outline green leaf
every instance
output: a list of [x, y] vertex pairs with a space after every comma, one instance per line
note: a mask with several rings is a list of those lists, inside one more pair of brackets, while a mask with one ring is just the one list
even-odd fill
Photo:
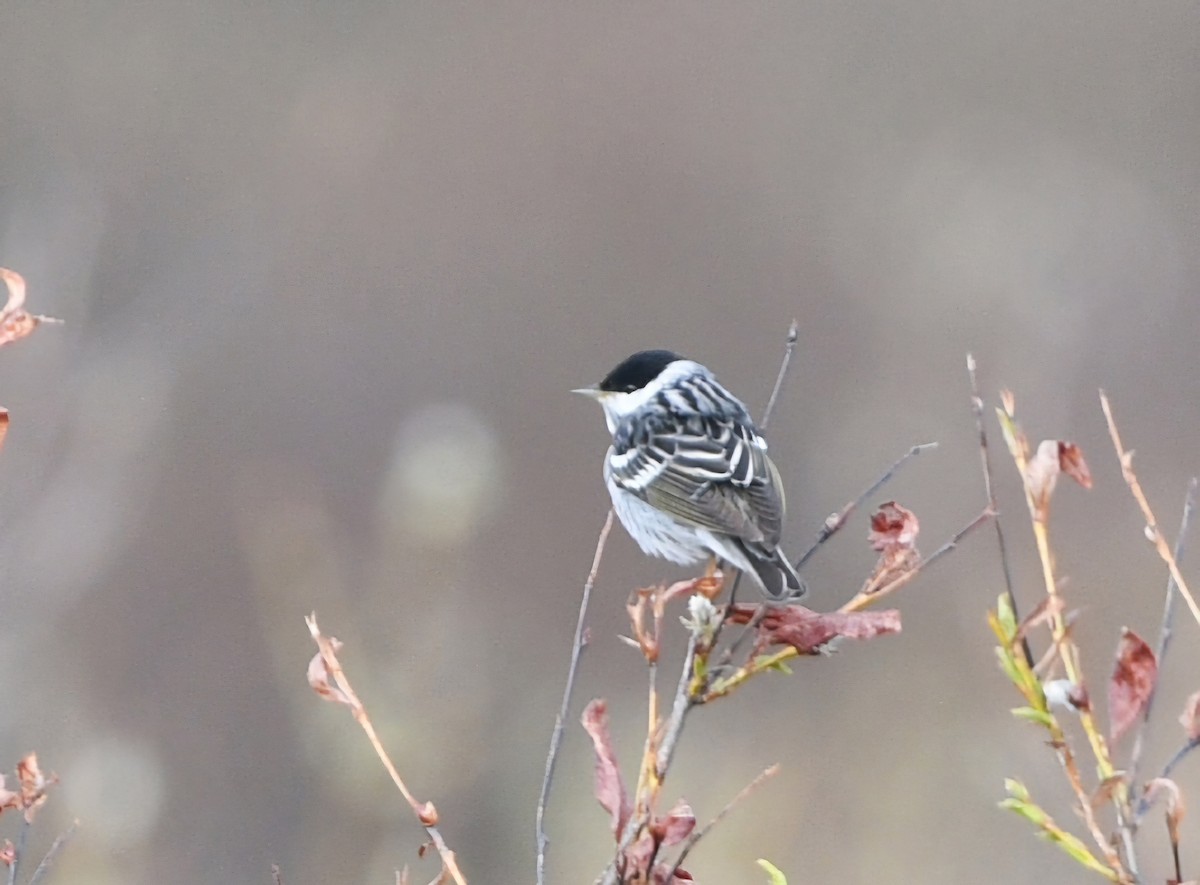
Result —
[[999, 807], [1006, 810], [1011, 810], [1040, 828], [1044, 828], [1050, 819], [1044, 811], [1034, 803], [1015, 798], [1009, 798], [998, 802]]
[[[776, 671], [787, 675], [791, 675], [793, 671], [784, 660], [778, 660], [768, 664], [763, 667], [763, 671]], [[764, 655], [759, 657], [754, 662], [757, 667], [762, 662], [771, 657], [771, 655]]]
[[1017, 718], [1027, 720], [1041, 725], [1049, 729], [1053, 728], [1055, 724], [1055, 719], [1050, 713], [1027, 706], [1014, 708], [1010, 712]]
[[1082, 840], [1061, 828], [1044, 810], [1030, 799], [1030, 795], [1024, 784], [1015, 779], [1005, 779], [1005, 787], [1010, 797], [998, 803], [1001, 808], [1013, 811], [1035, 825], [1038, 829], [1039, 837], [1056, 844], [1079, 864], [1102, 875], [1111, 881], [1119, 881], [1119, 875], [1095, 857]]
[[1015, 637], [1018, 628], [1015, 613], [1012, 607], [1011, 602], [1007, 593], [1003, 593], [998, 596], [996, 613], [998, 621], [1005, 628], [1004, 641], [1009, 645]]
[[1016, 664], [1012, 654], [1005, 647], [997, 646], [995, 650], [1000, 666], [1002, 670], [1011, 682], [1019, 688], [1023, 687], [1025, 683], [1023, 676]]
[[1078, 863], [1115, 881], [1117, 877], [1113, 871], [1096, 858], [1079, 838], [1055, 826], [1052, 830], [1045, 830], [1042, 834], [1047, 840], [1055, 843]]
[[781, 871], [768, 861], [763, 859], [758, 859], [757, 863], [762, 869], [768, 873], [769, 879], [768, 881], [769, 885], [787, 885], [787, 881], [785, 876]]
[[1022, 782], [1013, 778], [1005, 778], [1005, 789], [1010, 797], [1023, 801], [1029, 801], [1030, 797], [1028, 790]]
[[1019, 457], [1020, 451], [1018, 441], [1020, 434], [1019, 429], [1015, 423], [1001, 408], [997, 407], [996, 412], [1005, 442], [1011, 455], [1015, 458]]

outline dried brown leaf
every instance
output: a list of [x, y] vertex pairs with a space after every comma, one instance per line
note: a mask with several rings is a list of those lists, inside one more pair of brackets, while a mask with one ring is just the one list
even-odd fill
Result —
[[0, 812], [9, 808], [22, 808], [20, 792], [8, 790], [5, 785], [6, 776], [0, 772]]
[[1088, 490], [1092, 485], [1091, 475], [1080, 448], [1073, 442], [1047, 439], [1040, 443], [1034, 456], [1030, 458], [1026, 466], [1025, 480], [1030, 494], [1041, 517], [1046, 515], [1060, 473], [1066, 474]]
[[696, 823], [695, 815], [689, 804], [681, 798], [666, 816], [656, 820], [654, 824], [656, 831], [661, 834], [661, 841], [664, 846], [676, 845], [686, 839], [694, 830]]
[[1057, 440], [1043, 440], [1039, 445], [1034, 455], [1026, 464], [1025, 477], [1026, 485], [1039, 514], [1044, 516], [1056, 486], [1058, 476], [1061, 471], [1059, 455], [1059, 444]]
[[1125, 772], [1117, 772], [1101, 781], [1090, 798], [1091, 809], [1095, 810], [1115, 799], [1118, 790], [1125, 781]]
[[41, 772], [36, 753], [31, 752], [19, 761], [17, 767], [17, 776], [20, 786], [20, 806], [24, 811], [26, 821], [32, 822], [35, 812], [46, 800], [46, 789], [58, 781], [54, 774], [47, 776]]
[[1200, 690], [1190, 696], [1187, 700], [1183, 711], [1178, 719], [1185, 731], [1189, 741], [1200, 741]]
[[657, 662], [660, 652], [659, 638], [661, 626], [660, 607], [657, 597], [660, 588], [643, 588], [636, 591], [633, 597], [626, 605], [634, 636], [638, 646], [649, 663]]
[[1147, 802], [1154, 802], [1160, 794], [1165, 795], [1167, 825], [1172, 844], [1177, 846], [1179, 841], [1179, 826], [1186, 813], [1186, 806], [1182, 792], [1176, 782], [1169, 778], [1159, 777], [1146, 782], [1145, 797]]
[[[356, 707], [354, 700], [337, 685], [334, 675], [322, 651], [318, 650], [310, 662], [307, 672], [308, 682], [317, 694], [328, 701], [345, 705], [352, 708]], [[342, 643], [331, 636], [328, 641], [331, 649], [335, 653], [342, 648]]]
[[3, 280], [8, 292], [6, 303], [0, 313], [0, 320], [23, 310], [26, 294], [26, 282], [20, 274], [7, 268], [0, 267], [0, 280]]
[[421, 824], [426, 827], [433, 827], [437, 825], [439, 820], [437, 811], [434, 805], [431, 801], [427, 801], [415, 807], [414, 809]]
[[1124, 627], [1119, 643], [1113, 673], [1109, 683], [1108, 698], [1110, 725], [1110, 739], [1114, 744], [1133, 725], [1142, 713], [1153, 692], [1157, 675], [1157, 664], [1154, 653], [1146, 642], [1129, 629]]
[[619, 838], [631, 811], [628, 798], [612, 743], [609, 728], [606, 701], [594, 698], [586, 707], [581, 718], [582, 724], [593, 742], [595, 756], [594, 789], [595, 797], [610, 816], [610, 827], [614, 837]]
[[1092, 488], [1092, 478], [1088, 467], [1081, 450], [1077, 444], [1066, 441], [1058, 441], [1058, 450], [1060, 466], [1063, 473], [1073, 479], [1086, 490]]
[[[870, 611], [847, 613], [819, 613], [799, 605], [771, 606], [759, 624], [755, 647], [757, 652], [771, 645], [787, 645], [806, 655], [819, 654], [830, 641], [838, 637], [853, 639], [868, 639], [878, 635], [901, 632], [900, 614], [897, 610]], [[751, 604], [735, 604], [728, 609], [727, 621], [737, 624], [746, 624], [755, 616], [760, 606]]]
[[0, 267], [0, 278], [5, 284], [8, 290], [8, 298], [0, 314], [0, 347], [27, 336], [42, 322], [62, 322], [53, 318], [29, 314], [24, 308], [26, 293], [26, 283], [21, 275], [7, 268]]

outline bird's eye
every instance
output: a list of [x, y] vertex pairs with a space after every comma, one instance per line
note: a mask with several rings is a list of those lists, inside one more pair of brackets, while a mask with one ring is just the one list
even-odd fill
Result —
[[636, 386], [632, 384], [628, 384], [624, 386], [624, 392], [631, 393], [637, 390]]

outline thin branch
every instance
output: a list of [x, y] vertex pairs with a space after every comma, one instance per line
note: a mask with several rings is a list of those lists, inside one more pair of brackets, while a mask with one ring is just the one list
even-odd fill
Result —
[[995, 512], [987, 506], [983, 511], [961, 528], [948, 540], [927, 557], [923, 559], [914, 567], [871, 593], [859, 593], [838, 609], [841, 613], [861, 610], [902, 587], [957, 547], [967, 535], [989, 520], [995, 518]]
[[28, 881], [27, 885], [39, 885], [45, 874], [49, 872], [59, 852], [73, 836], [79, 827], [79, 820], [75, 819], [67, 829], [56, 838]]
[[24, 856], [29, 831], [31, 824], [28, 817], [23, 817], [13, 858], [8, 871], [8, 885], [15, 885], [17, 878], [17, 873]]
[[825, 542], [844, 526], [850, 515], [866, 500], [875, 494], [911, 459], [938, 446], [936, 441], [913, 446], [910, 450], [894, 462], [875, 482], [856, 498], [836, 513], [827, 518], [814, 543], [800, 558], [794, 565], [798, 571]]
[[405, 784], [378, 737], [364, 706], [351, 685], [336, 655], [340, 643], [320, 633], [314, 613], [305, 619], [319, 652], [318, 656], [324, 667], [324, 673], [314, 674], [310, 664], [309, 682], [322, 696], [348, 706], [355, 719], [363, 730], [381, 762], [396, 786], [402, 794], [438, 852], [443, 863], [444, 873], [448, 873], [457, 885], [467, 885], [467, 880], [458, 867], [455, 853], [450, 849], [437, 828], [437, 813], [432, 803], [418, 801]]
[[1114, 446], [1120, 463], [1123, 476], [1142, 512], [1146, 522], [1146, 529], [1157, 551], [1166, 564], [1178, 590], [1183, 597], [1196, 621], [1200, 625], [1200, 608], [1181, 575], [1177, 562], [1169, 547], [1132, 467], [1133, 452], [1124, 448], [1114, 420], [1107, 395], [1101, 389], [1100, 394], [1101, 405], [1104, 412]]
[[[973, 354], [968, 353], [966, 359], [967, 370], [971, 389], [971, 405], [979, 438], [981, 464], [988, 507], [992, 510], [994, 517], [993, 522], [995, 529], [1008, 602], [1015, 616], [1019, 617], [1007, 548], [995, 495], [990, 457], [990, 452], [983, 413], [983, 402], [977, 378], [977, 365]], [[1034, 660], [1031, 648], [1027, 637], [1022, 637], [1022, 646], [1027, 662], [1032, 666]]]
[[[1173, 619], [1178, 596], [1174, 579], [1169, 575], [1156, 652], [1156, 659], [1159, 672], [1161, 672], [1172, 634]], [[1148, 695], [1141, 720], [1138, 724], [1128, 767], [1128, 781], [1132, 786], [1137, 784], [1137, 773], [1144, 746], [1144, 739], [1157, 691], [1156, 683]], [[1195, 509], [1198, 484], [1198, 477], [1192, 477], [1188, 484], [1183, 511], [1174, 546], [1173, 554], [1176, 562], [1182, 562], [1186, 538]]]
[[656, 761], [656, 773], [660, 781], [664, 778], [674, 754], [687, 714], [696, 705], [690, 689], [694, 668], [696, 649], [696, 642], [693, 638], [688, 645], [677, 688], [674, 696], [671, 715], [666, 724], [662, 739], [659, 744]]
[[673, 881], [675, 875], [686, 858], [695, 845], [736, 807], [747, 798], [767, 780], [776, 775], [780, 769], [779, 764], [774, 764], [763, 771], [738, 793], [719, 811], [717, 815], [702, 827], [694, 831], [683, 845], [674, 865], [664, 880], [669, 883]]
[[607, 539], [613, 525], [614, 513], [610, 507], [599, 534], [591, 567], [584, 583], [572, 646], [569, 668], [559, 711], [557, 715], [545, 766], [544, 775], [536, 811], [536, 882], [541, 885], [545, 884], [545, 854], [548, 841], [544, 827], [545, 812], [564, 732], [564, 725], [571, 701], [579, 663], [585, 643], [585, 623], [590, 599]]
[[765, 430], [770, 420], [788, 372], [793, 353], [796, 347], [798, 339], [798, 321], [793, 320], [789, 328], [786, 339], [784, 355], [771, 393], [759, 424], [760, 429]]

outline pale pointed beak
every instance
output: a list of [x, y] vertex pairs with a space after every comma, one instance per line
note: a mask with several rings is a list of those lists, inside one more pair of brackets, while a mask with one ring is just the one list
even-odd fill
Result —
[[570, 390], [571, 393], [579, 394], [598, 401], [605, 395], [606, 391], [603, 391], [593, 385], [592, 387], [588, 387]]

